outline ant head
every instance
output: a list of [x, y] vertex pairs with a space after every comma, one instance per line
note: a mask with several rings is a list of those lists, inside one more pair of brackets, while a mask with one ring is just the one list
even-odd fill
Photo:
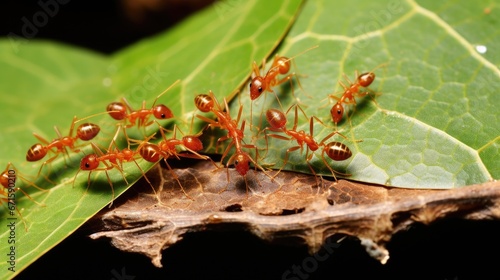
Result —
[[183, 144], [183, 145], [189, 149], [197, 152], [203, 150], [203, 145], [200, 139], [194, 136], [185, 136], [182, 138]]
[[98, 162], [97, 157], [95, 154], [89, 154], [91, 155], [87, 155], [81, 159], [80, 168], [82, 170], [93, 170], [97, 168], [99, 164], [99, 160]]
[[100, 130], [100, 128], [98, 125], [90, 123], [85, 123], [80, 125], [77, 129], [77, 137], [82, 140], [87, 141], [92, 139], [97, 136]]
[[331, 108], [330, 112], [332, 117], [333, 122], [336, 124], [341, 121], [343, 116], [344, 110], [343, 106], [338, 102]]
[[277, 69], [280, 74], [285, 74], [289, 72], [290, 68], [290, 59], [286, 57], [280, 57], [280, 59], [279, 57], [275, 63], [277, 68]]
[[210, 95], [204, 94], [200, 94], [195, 97], [195, 104], [198, 109], [199, 110], [203, 112], [209, 112], [213, 109], [214, 105], [214, 101]]
[[41, 160], [47, 154], [47, 150], [42, 144], [38, 143], [36, 144], [34, 144], [28, 151], [26, 156], [26, 160], [30, 162]]
[[153, 115], [154, 115], [156, 119], [166, 119], [173, 118], [173, 114], [171, 110], [166, 106], [162, 104], [158, 105], [156, 105], [153, 109]]
[[235, 155], [234, 160], [234, 164], [235, 168], [241, 176], [245, 176], [249, 169], [249, 164], [250, 160], [248, 155], [244, 153], [240, 152], [239, 152]]
[[358, 83], [363, 87], [367, 87], [373, 82], [375, 78], [375, 74], [372, 72], [367, 72], [369, 73], [364, 73], [359, 76], [358, 79]]
[[258, 98], [264, 91], [265, 90], [264, 85], [264, 78], [260, 76], [256, 76], [258, 77], [253, 78], [249, 85], [250, 89], [250, 94], [251, 100], [254, 100]]
[[144, 159], [149, 162], [155, 163], [159, 161], [161, 156], [161, 152], [159, 146], [149, 143], [147, 143], [139, 147], [139, 153], [143, 159]]
[[109, 114], [113, 119], [117, 120], [121, 120], [125, 119], [126, 115], [127, 115], [126, 111], [126, 107], [123, 103], [119, 102], [113, 102], [109, 104], [106, 109]]
[[285, 115], [284, 115], [282, 111], [275, 109], [268, 109], [266, 112], [266, 118], [269, 124], [273, 129], [277, 129], [284, 128], [286, 125], [287, 119]]

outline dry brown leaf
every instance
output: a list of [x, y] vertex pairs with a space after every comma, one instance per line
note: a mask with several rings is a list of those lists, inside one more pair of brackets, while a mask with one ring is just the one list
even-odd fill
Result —
[[395, 188], [341, 180], [336, 183], [305, 174], [282, 172], [272, 181], [262, 172], [250, 171], [244, 179], [235, 170], [229, 169], [230, 181], [227, 180], [227, 169], [217, 169], [209, 162], [202, 161], [186, 168], [177, 168], [173, 170], [183, 186], [185, 195], [170, 171], [159, 165], [146, 175], [158, 188], [155, 194], [147, 183], [137, 184], [115, 203], [117, 207], [111, 210], [107, 209], [95, 218], [102, 221], [102, 231], [92, 234], [91, 238], [109, 237], [114, 246], [124, 251], [141, 253], [149, 257], [155, 266], [162, 267], [161, 261], [162, 251], [182, 239], [187, 232], [211, 230], [247, 230], [265, 240], [276, 242], [303, 242], [307, 244], [311, 253], [317, 252], [328, 237], [337, 234], [356, 236], [371, 256], [384, 263], [389, 259], [389, 252], [384, 248], [393, 235], [417, 222], [427, 224], [452, 216], [467, 219], [498, 219], [500, 215], [500, 182], [493, 182], [449, 190], [422, 190]]

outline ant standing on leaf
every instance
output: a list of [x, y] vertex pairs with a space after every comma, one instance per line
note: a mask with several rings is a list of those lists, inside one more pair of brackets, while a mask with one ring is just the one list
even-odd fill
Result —
[[33, 182], [29, 180], [16, 169], [13, 164], [9, 162], [6, 167], [4, 171], [0, 175], [0, 201], [5, 204], [6, 208], [10, 211], [9, 215], [13, 215], [13, 211], [16, 210], [25, 227], [28, 232], [26, 224], [19, 209], [17, 208], [16, 197], [16, 192], [19, 191], [23, 193], [28, 199], [40, 206], [46, 206], [36, 201], [25, 191], [21, 188], [17, 186], [18, 179], [22, 180], [26, 185], [32, 186], [41, 191], [48, 191], [38, 186]]
[[[180, 160], [180, 157], [207, 160], [212, 160], [207, 156], [197, 153], [203, 149], [203, 144], [199, 138], [201, 131], [199, 134], [183, 136], [181, 140], [176, 138], [176, 132], [178, 129], [180, 133], [183, 134], [181, 130], [174, 124], [173, 136], [169, 140], [165, 135], [164, 128], [160, 126], [160, 131], [163, 139], [157, 144], [149, 143], [147, 139], [140, 144], [137, 150], [143, 159], [149, 162], [156, 163], [163, 159], [172, 176], [177, 182], [186, 196], [191, 199], [195, 200], [187, 194], [178, 177], [174, 172], [169, 164], [168, 165], [167, 159], [174, 157]], [[177, 151], [177, 147], [182, 147], [189, 153], [185, 153]]]
[[[111, 208], [114, 197], [114, 191], [113, 184], [108, 174], [108, 170], [115, 169], [120, 172], [126, 184], [129, 184], [123, 171], [123, 162], [134, 162], [139, 169], [146, 180], [155, 192], [154, 187], [146, 176], [145, 173], [135, 160], [138, 158], [138, 152], [130, 149], [130, 143], [128, 147], [121, 150], [118, 149], [116, 145], [116, 139], [120, 130], [119, 126], [105, 154], [95, 143], [91, 143], [91, 144], [95, 153], [84, 156], [81, 160], [79, 169], [75, 175], [73, 182], [73, 188], [78, 174], [81, 170], [89, 171], [87, 189], [90, 187], [90, 176], [93, 171], [104, 171], [106, 175], [109, 184], [112, 190], [112, 200], [110, 206]], [[105, 167], [99, 167], [102, 162]], [[129, 139], [126, 140], [129, 144]]]
[[156, 105], [157, 100], [164, 94], [181, 81], [177, 80], [156, 97], [150, 109], [146, 109], [146, 101], [144, 100], [141, 108], [137, 110], [133, 110], [128, 101], [124, 98], [122, 98], [122, 102], [113, 102], [108, 105], [106, 110], [113, 119], [118, 120], [124, 120], [125, 124], [124, 127], [127, 128], [133, 127], [137, 125], [139, 127], [145, 127], [150, 125], [154, 122], [148, 120], [152, 114], [157, 120], [161, 120], [173, 118], [174, 116], [171, 110], [166, 106], [162, 104]]
[[[228, 154], [232, 147], [235, 147], [236, 152], [231, 156], [227, 162], [227, 166], [233, 164], [238, 173], [246, 179], [246, 175], [249, 170], [249, 166], [250, 162], [254, 164], [255, 168], [263, 171], [265, 175], [272, 179], [267, 173], [247, 152], [243, 151], [243, 148], [251, 149], [255, 149], [256, 157], [258, 159], [258, 151], [256, 146], [251, 144], [244, 144], [243, 141], [244, 135], [245, 121], [243, 120], [240, 127], [238, 127], [243, 107], [241, 104], [239, 110], [236, 120], [231, 118], [227, 102], [225, 98], [224, 99], [225, 113], [212, 92], [210, 90], [209, 95], [203, 94], [197, 95], [195, 98], [195, 104], [198, 109], [203, 112], [211, 112], [216, 115], [217, 121], [208, 118], [200, 115], [195, 116], [208, 123], [208, 127], [217, 127], [221, 129], [227, 130], [227, 135], [218, 139], [217, 142], [217, 147], [220, 142], [230, 139], [231, 141], [223, 153], [220, 162], [222, 163], [224, 159]], [[227, 168], [227, 178], [229, 183], [229, 171]]]
[[37, 176], [39, 176], [43, 167], [50, 163], [58, 157], [58, 155], [62, 153], [66, 155], [68, 154], [67, 149], [68, 148], [73, 152], [79, 152], [81, 146], [76, 145], [76, 140], [88, 141], [94, 139], [100, 131], [100, 127], [96, 124], [90, 123], [84, 123], [78, 126], [76, 130], [76, 134], [74, 137], [73, 135], [75, 124], [79, 122], [104, 113], [98, 113], [78, 120], [74, 115], [69, 131], [68, 136], [62, 136], [57, 127], [54, 127], [58, 137], [50, 142], [46, 140], [41, 136], [34, 132], [32, 134], [44, 144], [38, 143], [33, 145], [28, 151], [26, 155], [26, 160], [30, 162], [38, 161], [44, 158], [49, 153], [54, 153], [54, 156], [43, 162], [40, 168]]
[[[283, 75], [287, 74], [290, 70], [291, 66], [291, 60], [300, 55], [308, 51], [318, 47], [319, 46], [314, 46], [306, 50], [293, 57], [289, 58], [282, 56], [276, 55], [272, 64], [270, 68], [265, 75], [261, 75], [261, 71], [258, 67], [257, 63], [254, 61], [252, 65], [252, 79], [249, 85], [250, 89], [250, 97], [252, 101], [256, 99], [266, 92], [272, 92], [275, 96], [282, 110], [284, 110], [276, 94], [271, 88], [281, 84], [288, 81], [289, 81], [291, 85], [291, 78], [298, 76], [295, 72], [291, 73], [284, 77], [279, 80], [278, 75]], [[262, 65], [264, 71], [265, 63], [265, 58]], [[297, 79], [299, 86], [301, 86], [299, 80]], [[292, 89], [292, 93], [294, 96], [293, 89]]]
[[[324, 143], [329, 139], [335, 135], [338, 134], [346, 139], [348, 138], [337, 131], [332, 132], [323, 138], [319, 143], [315, 140], [313, 131], [314, 125], [313, 120], [315, 119], [324, 125], [318, 118], [314, 116], [309, 119], [309, 133], [302, 130], [298, 131], [297, 129], [298, 123], [298, 107], [302, 112], [307, 119], [307, 117], [302, 109], [298, 105], [294, 105], [288, 109], [286, 113], [276, 109], [269, 109], [266, 113], [266, 118], [270, 126], [264, 129], [266, 140], [266, 145], [268, 145], [268, 137], [289, 141], [293, 140], [297, 141], [297, 145], [287, 149], [282, 167], [278, 171], [275, 176], [281, 171], [288, 162], [289, 154], [294, 151], [299, 150], [303, 151], [304, 145], [306, 145], [306, 162], [312, 173], [316, 176], [316, 173], [309, 163], [315, 151], [322, 148], [321, 156], [322, 160], [331, 172], [337, 182], [336, 173], [345, 176], [350, 176], [346, 174], [333, 170], [327, 162], [324, 156], [325, 152], [332, 160], [339, 161], [345, 160], [351, 157], [352, 153], [346, 145], [339, 142]], [[293, 127], [290, 129], [286, 129], [287, 118], [286, 116], [292, 107], [295, 107], [295, 115]], [[277, 132], [281, 132], [287, 135], [287, 136], [276, 134], [267, 134], [267, 130]]]
[[[272, 88], [288, 81], [292, 90], [292, 94], [295, 99], [298, 100], [294, 93], [292, 82], [292, 78], [295, 77], [300, 88], [302, 87], [296, 73], [295, 72], [288, 74], [290, 70], [292, 59], [308, 51], [318, 47], [319, 46], [314, 46], [290, 58], [282, 56], [276, 55], [270, 68], [265, 75], [261, 75], [261, 71], [255, 61], [252, 64], [252, 78], [249, 85], [250, 91], [250, 99], [253, 101], [260, 97], [264, 92], [272, 92], [275, 96], [282, 111], [283, 111], [283, 107], [278, 97]], [[262, 71], [264, 71], [266, 62], [264, 58], [262, 65]], [[287, 75], [280, 79], [277, 77], [280, 75]], [[250, 115], [252, 116], [252, 101], [250, 111]]]
[[[363, 73], [359, 76], [357, 69], [355, 72], [355, 81], [353, 82], [349, 79], [345, 73], [343, 73], [343, 76], [346, 81], [348, 85], [344, 84], [341, 80], [339, 83], [344, 90], [343, 94], [340, 98], [329, 93], [329, 97], [336, 99], [337, 103], [331, 108], [330, 113], [333, 121], [336, 125], [342, 120], [344, 113], [344, 105], [350, 105], [348, 104], [356, 105], [355, 97], [359, 98], [365, 96], [369, 94], [368, 87], [372, 84], [375, 79], [375, 75], [373, 71], [378, 68], [387, 65], [385, 63], [378, 66], [369, 72]], [[367, 88], [367, 91], [361, 92], [361, 87]]]

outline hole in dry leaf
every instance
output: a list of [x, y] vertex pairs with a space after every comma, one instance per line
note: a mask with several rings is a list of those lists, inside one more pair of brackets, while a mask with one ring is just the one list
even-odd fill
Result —
[[304, 209], [306, 208], [297, 208], [293, 209], [283, 209], [282, 214], [281, 212], [281, 216], [290, 215], [299, 214], [297, 213], [301, 213], [306, 210]]
[[392, 223], [395, 227], [399, 225], [399, 224], [403, 222], [407, 222], [411, 218], [413, 214], [410, 212], [395, 212], [391, 215], [391, 219], [390, 217]]
[[243, 211], [242, 209], [242, 205], [240, 204], [233, 204], [228, 206], [227, 206], [221, 211], [232, 212], [239, 212]]

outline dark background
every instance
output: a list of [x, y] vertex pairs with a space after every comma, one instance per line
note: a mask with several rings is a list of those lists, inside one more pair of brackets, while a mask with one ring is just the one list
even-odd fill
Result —
[[[293, 271], [294, 266], [300, 267], [305, 259], [310, 259], [305, 246], [298, 246], [269, 244], [246, 232], [233, 231], [229, 232], [212, 231], [186, 235], [182, 241], [164, 251], [161, 269], [154, 267], [146, 256], [121, 252], [110, 245], [109, 240], [90, 240], [91, 226], [87, 224], [54, 248], [19, 275], [18, 279], [227, 279], [281, 279], [287, 270]], [[487, 221], [476, 222], [452, 219], [426, 226], [416, 225], [394, 236], [388, 246], [391, 256], [386, 265], [381, 265], [367, 255], [356, 238], [348, 238], [324, 261], [318, 262], [317, 270], [308, 273], [302, 268], [303, 275], [290, 273], [286, 279], [350, 279], [373, 278], [408, 279], [500, 279], [500, 223]], [[214, 1], [190, 0], [165, 1], [157, 0], [88, 1], [65, 0], [67, 4], [59, 4], [59, 10], [43, 27], [38, 28], [31, 39], [49, 39], [79, 46], [108, 54], [144, 38], [169, 28], [191, 13]], [[25, 23], [24, 18], [32, 22], [34, 14], [42, 10], [37, 1], [3, 1], [0, 13], [0, 37], [13, 33], [22, 36]], [[323, 256], [328, 252], [319, 252]]]

